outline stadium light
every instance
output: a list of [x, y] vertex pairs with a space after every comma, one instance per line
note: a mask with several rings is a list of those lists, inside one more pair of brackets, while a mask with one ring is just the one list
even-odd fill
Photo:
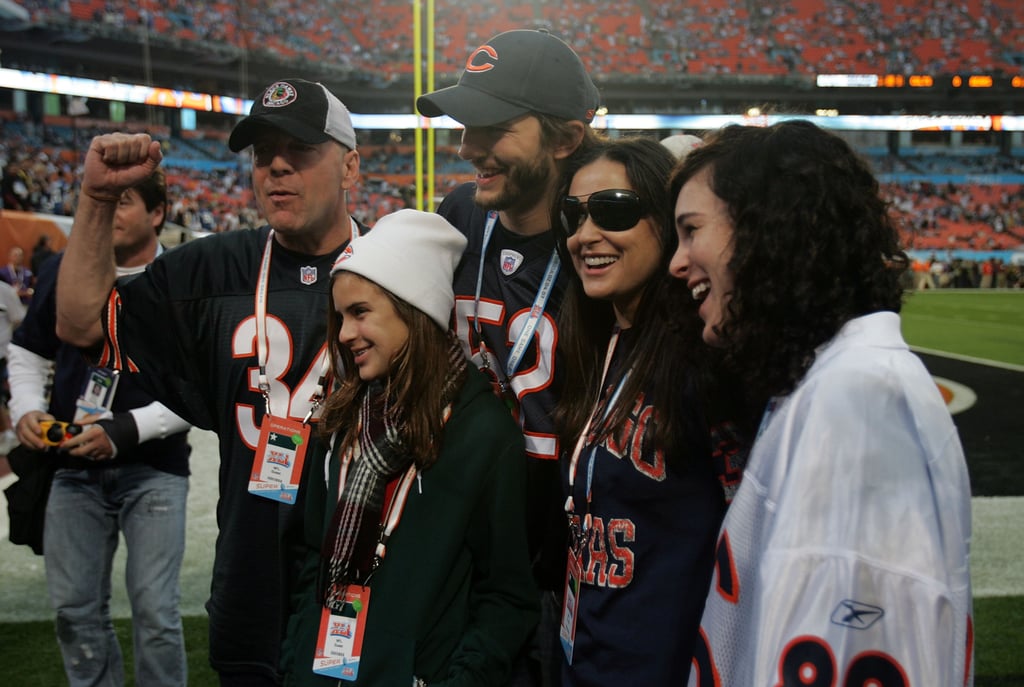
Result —
[[[731, 124], [755, 124], [765, 126], [784, 120], [806, 119], [826, 129], [856, 131], [908, 131], [931, 130], [956, 131], [1024, 131], [1024, 116], [1006, 115], [842, 115], [829, 111], [824, 114], [807, 115], [785, 114], [765, 114], [758, 108], [752, 108], [745, 113], [717, 115], [697, 114], [673, 115], [649, 114], [605, 114], [595, 117], [593, 127], [618, 130], [670, 130], [707, 131]], [[170, 89], [0, 68], [0, 88], [56, 93], [67, 96], [215, 112], [242, 117], [248, 113], [254, 101], [218, 95], [180, 91]], [[425, 126], [423, 118], [415, 114], [371, 114], [351, 113], [353, 125], [361, 130], [415, 130]], [[449, 117], [441, 116], [429, 121], [433, 129], [461, 129], [462, 125]]]

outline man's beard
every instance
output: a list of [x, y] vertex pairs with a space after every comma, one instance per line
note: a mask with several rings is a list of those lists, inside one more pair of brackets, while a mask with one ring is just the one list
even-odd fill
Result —
[[546, 157], [539, 157], [530, 163], [523, 162], [510, 167], [507, 173], [504, 186], [500, 194], [492, 198], [481, 198], [479, 191], [475, 194], [475, 202], [485, 210], [505, 211], [512, 209], [530, 209], [544, 197], [553, 180], [555, 170]]

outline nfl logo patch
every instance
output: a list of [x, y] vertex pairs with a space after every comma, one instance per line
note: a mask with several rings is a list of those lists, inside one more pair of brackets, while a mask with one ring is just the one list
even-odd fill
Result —
[[312, 266], [305, 266], [300, 268], [300, 282], [304, 285], [310, 285], [316, 283], [318, 278], [317, 273], [317, 268]]
[[504, 275], [508, 276], [515, 273], [524, 260], [524, 256], [518, 252], [508, 249], [503, 249], [500, 255], [501, 261], [501, 270]]

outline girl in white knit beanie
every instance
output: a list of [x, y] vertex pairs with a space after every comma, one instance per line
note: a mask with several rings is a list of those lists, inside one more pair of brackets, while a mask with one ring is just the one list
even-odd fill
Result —
[[325, 401], [320, 430], [331, 437], [332, 450], [321, 466], [312, 466], [305, 481], [305, 540], [320, 552], [306, 556], [283, 654], [287, 685], [336, 685], [339, 678], [367, 685], [431, 684], [447, 680], [477, 685], [504, 685], [512, 661], [537, 621], [537, 600], [526, 547], [525, 449], [521, 431], [480, 372], [470, 365], [449, 326], [453, 306], [452, 277], [467, 242], [463, 235], [437, 214], [403, 210], [381, 218], [372, 231], [353, 240], [332, 269], [332, 295], [328, 321], [328, 349], [339, 386]]

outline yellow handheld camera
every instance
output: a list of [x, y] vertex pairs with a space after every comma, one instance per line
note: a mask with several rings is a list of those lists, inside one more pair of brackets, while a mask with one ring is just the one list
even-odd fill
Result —
[[49, 446], [58, 446], [67, 440], [81, 433], [82, 427], [76, 424], [54, 420], [40, 421], [41, 435], [42, 441]]

